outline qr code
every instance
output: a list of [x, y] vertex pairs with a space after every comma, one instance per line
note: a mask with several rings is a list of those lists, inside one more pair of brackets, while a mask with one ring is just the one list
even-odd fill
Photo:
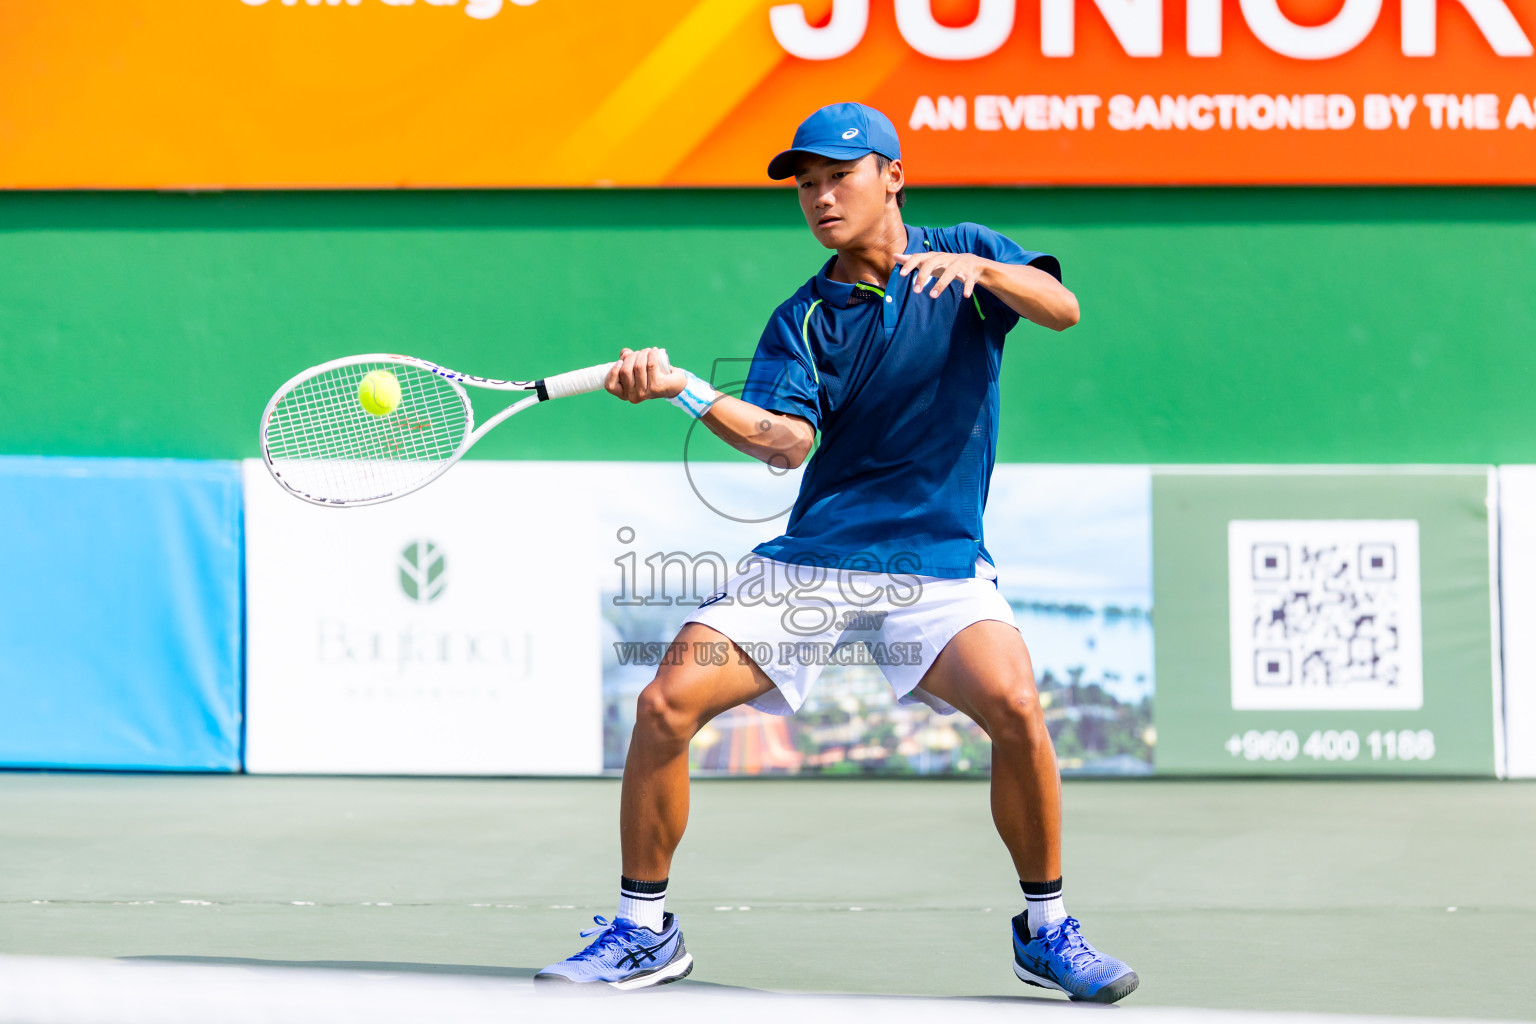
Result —
[[1418, 524], [1411, 520], [1277, 520], [1229, 522], [1229, 557], [1232, 708], [1242, 710], [1323, 709], [1402, 710], [1422, 707], [1422, 675]]

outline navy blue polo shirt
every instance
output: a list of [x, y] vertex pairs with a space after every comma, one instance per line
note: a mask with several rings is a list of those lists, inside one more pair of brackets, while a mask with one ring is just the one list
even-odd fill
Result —
[[[820, 431], [820, 445], [809, 461], [785, 533], [753, 550], [780, 561], [951, 578], [973, 577], [978, 556], [991, 561], [983, 543], [982, 516], [995, 457], [999, 412], [998, 377], [1004, 340], [1020, 316], [979, 286], [968, 300], [954, 283], [937, 300], [912, 292], [912, 278], [901, 278], [898, 265], [884, 289], [865, 283], [849, 285], [829, 278], [836, 257], [774, 312], [759, 342], [741, 398], [760, 407], [805, 418]], [[975, 254], [1004, 263], [1035, 266], [1061, 279], [1056, 257], [1026, 250], [1004, 236], [976, 223], [944, 228], [907, 227], [909, 254], [932, 250]]]

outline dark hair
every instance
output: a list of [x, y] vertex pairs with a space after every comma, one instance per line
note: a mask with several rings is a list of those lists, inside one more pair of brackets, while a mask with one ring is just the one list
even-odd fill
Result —
[[[880, 153], [874, 153], [877, 169], [880, 174], [884, 174], [892, 161]], [[895, 195], [895, 199], [898, 209], [904, 207], [906, 198], [905, 193], [905, 185], [904, 182], [902, 186]]]

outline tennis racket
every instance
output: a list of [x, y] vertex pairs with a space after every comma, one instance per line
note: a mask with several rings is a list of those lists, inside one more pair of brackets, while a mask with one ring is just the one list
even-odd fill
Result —
[[[486, 433], [518, 412], [545, 401], [601, 390], [612, 362], [528, 381], [495, 380], [467, 375], [411, 356], [371, 354], [338, 359], [307, 369], [283, 385], [266, 406], [260, 429], [262, 457], [273, 478], [295, 497], [322, 506], [368, 505], [395, 499], [422, 488], [445, 473]], [[494, 390], [532, 393], [497, 413], [476, 429], [466, 385]], [[398, 400], [385, 412], [371, 412], [361, 400], [365, 376], [391, 390], [389, 375], [398, 383]]]

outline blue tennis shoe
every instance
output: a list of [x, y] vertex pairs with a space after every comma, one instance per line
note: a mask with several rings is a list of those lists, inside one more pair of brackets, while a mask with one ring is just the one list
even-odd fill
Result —
[[566, 960], [549, 966], [534, 976], [535, 983], [603, 983], [616, 989], [629, 990], [669, 983], [681, 979], [692, 971], [693, 959], [686, 949], [675, 915], [669, 912], [664, 915], [662, 932], [658, 933], [623, 917], [609, 922], [599, 915], [593, 918], [598, 927], [583, 931], [580, 936], [594, 939], [586, 948]]
[[1062, 991], [1076, 1001], [1114, 1003], [1134, 991], [1139, 985], [1138, 975], [1123, 962], [1097, 951], [1081, 935], [1079, 922], [1070, 916], [1055, 926], [1043, 927], [1027, 938], [1025, 913], [1013, 918], [1013, 969], [1018, 978], [1028, 984]]

